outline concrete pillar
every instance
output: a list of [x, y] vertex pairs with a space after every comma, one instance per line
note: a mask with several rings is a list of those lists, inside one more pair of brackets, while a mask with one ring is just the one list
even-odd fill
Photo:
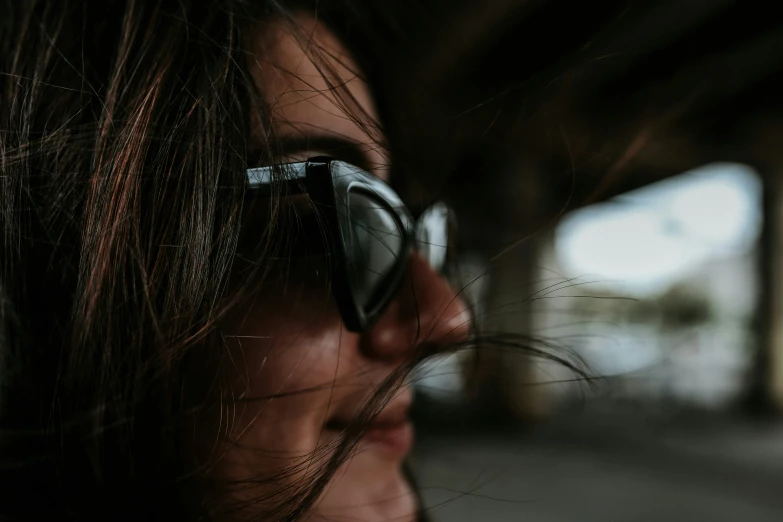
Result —
[[783, 412], [783, 176], [774, 175], [780, 169], [766, 169], [762, 171], [763, 189], [763, 225], [759, 245], [759, 285], [758, 324], [759, 345], [747, 405], [756, 412]]
[[[488, 298], [487, 326], [492, 330], [511, 334], [523, 340], [533, 334], [532, 305], [530, 298], [535, 291], [535, 282], [537, 262], [537, 254], [534, 241], [525, 241], [495, 259], [491, 266], [490, 294]], [[524, 421], [535, 421], [545, 416], [548, 410], [547, 387], [539, 385], [541, 380], [537, 370], [539, 362], [522, 348], [502, 348], [496, 352], [498, 370], [504, 378], [500, 381], [501, 394], [513, 416]]]
[[[485, 251], [488, 255], [487, 269], [489, 281], [481, 299], [479, 326], [480, 332], [507, 334], [524, 344], [533, 333], [530, 298], [535, 291], [538, 259], [536, 243], [543, 222], [543, 197], [535, 165], [519, 165], [509, 175], [510, 182], [498, 204], [510, 208], [504, 233], [493, 237], [494, 246]], [[547, 386], [538, 386], [538, 361], [523, 348], [495, 346], [490, 343], [484, 347], [479, 347], [478, 364], [469, 367], [466, 380], [489, 411], [519, 420], [533, 421], [545, 415], [548, 409]]]

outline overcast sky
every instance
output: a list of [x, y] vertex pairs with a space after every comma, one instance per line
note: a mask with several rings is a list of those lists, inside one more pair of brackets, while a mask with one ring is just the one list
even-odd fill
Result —
[[595, 205], [570, 214], [559, 226], [556, 233], [556, 251], [559, 262], [571, 276], [584, 276], [603, 281], [604, 285], [640, 296], [653, 295], [664, 291], [672, 284], [687, 277], [710, 259], [741, 254], [752, 248], [760, 232], [761, 220], [761, 184], [754, 170], [742, 165], [722, 163], [709, 165], [673, 178], [624, 195], [604, 204]]

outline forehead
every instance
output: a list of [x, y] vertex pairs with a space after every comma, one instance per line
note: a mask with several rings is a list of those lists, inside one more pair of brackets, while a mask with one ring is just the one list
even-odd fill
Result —
[[[356, 63], [346, 48], [328, 27], [307, 15], [302, 14], [294, 17], [294, 21], [276, 21], [265, 26], [251, 43], [250, 71], [271, 112], [271, 129], [277, 138], [302, 144], [300, 155], [311, 153], [336, 155], [320, 146], [309, 149], [308, 143], [321, 143], [330, 139], [343, 140], [358, 144], [365, 154], [368, 167], [379, 173], [386, 164], [382, 133], [379, 127], [376, 109], [368, 87], [361, 76]], [[254, 138], [259, 139], [266, 134], [257, 117], [254, 124]], [[296, 157], [291, 160], [305, 159]]]

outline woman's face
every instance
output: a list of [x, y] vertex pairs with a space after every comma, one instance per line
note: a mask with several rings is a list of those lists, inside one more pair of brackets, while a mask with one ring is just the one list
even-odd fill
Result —
[[[374, 327], [361, 335], [346, 330], [327, 291], [317, 290], [295, 276], [285, 283], [266, 283], [248, 305], [234, 312], [222, 327], [230, 353], [230, 407], [224, 408], [220, 426], [230, 441], [219, 466], [220, 475], [230, 480], [260, 479], [259, 483], [235, 494], [240, 501], [260, 497], [259, 513], [281, 500], [326, 463], [343, 427], [350, 423], [384, 380], [423, 349], [460, 340], [467, 334], [469, 317], [466, 308], [447, 283], [419, 257], [414, 254], [400, 292]], [[293, 38], [285, 23], [272, 24], [255, 43], [250, 65], [255, 81], [272, 109], [272, 131], [287, 160], [294, 161], [325, 154], [357, 163], [386, 180], [388, 163], [371, 96], [366, 85], [356, 75], [356, 65], [341, 43], [325, 26], [304, 15], [296, 19], [307, 42]], [[411, 521], [417, 510], [416, 500], [401, 470], [414, 438], [407, 414], [412, 402], [412, 391], [401, 382], [371, 425], [350, 458], [338, 469], [319, 498], [311, 515], [313, 520]], [[255, 136], [261, 148], [268, 126], [258, 114]], [[306, 48], [316, 49], [320, 58], [314, 62]]]

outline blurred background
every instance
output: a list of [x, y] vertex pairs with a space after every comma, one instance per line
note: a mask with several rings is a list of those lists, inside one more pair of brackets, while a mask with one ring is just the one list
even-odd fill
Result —
[[[398, 0], [373, 6], [373, 45], [388, 45], [390, 59], [378, 64], [370, 51], [364, 65], [380, 88], [379, 99], [399, 167], [417, 175], [403, 188], [413, 201], [443, 194], [459, 212], [461, 285], [473, 303], [483, 332], [511, 332], [541, 356], [513, 348], [479, 350], [479, 357], [459, 353], [430, 362], [416, 377], [418, 442], [413, 464], [434, 521], [783, 521], [783, 261], [783, 22], [771, 2], [712, 0], [601, 1], [529, 0]], [[589, 379], [545, 355], [571, 360]], [[359, 31], [347, 28], [348, 38], [369, 38]]]

